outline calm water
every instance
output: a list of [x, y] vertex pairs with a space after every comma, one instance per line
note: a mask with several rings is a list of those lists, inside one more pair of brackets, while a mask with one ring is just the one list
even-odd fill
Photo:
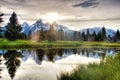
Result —
[[86, 64], [94, 62], [99, 63], [101, 58], [103, 58], [108, 55], [112, 56], [119, 50], [116, 48], [76, 48], [72, 49], [43, 49], [25, 50], [0, 50], [1, 57], [0, 66], [0, 80], [11, 80], [12, 78], [15, 80], [57, 80], [56, 76], [57, 76], [62, 72], [69, 72], [73, 70], [76, 66], [76, 65], [81, 64]]

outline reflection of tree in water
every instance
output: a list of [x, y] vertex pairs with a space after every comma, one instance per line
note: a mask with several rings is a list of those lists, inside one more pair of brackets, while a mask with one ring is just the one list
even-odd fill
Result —
[[17, 70], [20, 65], [21, 61], [17, 58], [22, 57], [22, 53], [20, 52], [15, 51], [17, 50], [9, 50], [2, 56], [4, 57], [6, 61], [5, 64], [8, 70], [8, 72], [12, 80], [13, 80], [13, 79], [15, 76], [15, 74]]
[[75, 49], [77, 48], [66, 49], [58, 48], [54, 49], [56, 48], [52, 49], [40, 49], [36, 50], [36, 54], [40, 62], [44, 59], [45, 60], [53, 62], [60, 59], [65, 58], [71, 55], [76, 54], [74, 55], [79, 54], [82, 56], [91, 57], [98, 57], [96, 56], [103, 58], [105, 57], [105, 54], [106, 50], [104, 49], [92, 48], [94, 49], [89, 48]]
[[42, 61], [44, 56], [45, 52], [43, 49], [39, 49], [37, 50], [36, 51], [36, 55], [37, 55], [40, 62]]
[[54, 60], [53, 60], [55, 55], [57, 54], [57, 49], [51, 49], [47, 51], [46, 55], [49, 61], [54, 62]]
[[44, 56], [46, 56], [48, 61], [54, 62], [55, 55], [56, 56], [62, 57], [64, 50], [65, 49], [46, 49], [48, 50], [42, 49], [37, 49], [36, 52], [36, 54], [40, 62], [43, 60]]
[[[0, 65], [2, 64], [2, 60], [1, 55], [0, 53]], [[0, 78], [2, 78], [1, 74], [2, 68], [0, 67]]]
[[77, 49], [73, 49], [73, 54], [77, 54]]
[[62, 57], [63, 53], [65, 50], [63, 49], [58, 49], [57, 52], [58, 56]]
[[85, 51], [86, 50], [81, 50], [82, 55], [84, 55]]

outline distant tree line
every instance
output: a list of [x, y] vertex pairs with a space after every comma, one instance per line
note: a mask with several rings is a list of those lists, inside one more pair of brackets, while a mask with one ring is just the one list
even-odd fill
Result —
[[[18, 39], [32, 40], [36, 40], [38, 42], [44, 41], [46, 40], [51, 42], [54, 41], [58, 40], [67, 41], [107, 41], [111, 42], [112, 41], [116, 41], [120, 42], [120, 32], [118, 29], [116, 32], [114, 36], [106, 35], [107, 34], [106, 31], [105, 27], [101, 27], [103, 28], [97, 33], [95, 31], [92, 33], [89, 32], [89, 28], [86, 33], [84, 32], [76, 31], [70, 32], [66, 32], [61, 28], [58, 30], [53, 29], [55, 28], [55, 23], [51, 24], [50, 25], [48, 30], [44, 30], [43, 26], [42, 25], [41, 30], [36, 31], [33, 35], [32, 31], [30, 31], [28, 35], [26, 35], [20, 31], [22, 31], [22, 28], [18, 21], [18, 20], [17, 16], [15, 12], [14, 11], [9, 19], [9, 20], [8, 24], [4, 27], [7, 29], [3, 30], [0, 29], [0, 37], [2, 38], [6, 38], [11, 41], [14, 41]], [[3, 14], [0, 14], [0, 23], [3, 22], [2, 18]]]
[[[106, 41], [111, 42], [117, 41], [118, 43], [120, 40], [120, 32], [118, 29], [116, 32], [114, 36], [110, 36], [110, 35], [107, 36], [105, 27], [101, 27], [103, 28], [97, 33], [95, 31], [92, 33], [89, 32], [89, 30], [87, 30], [87, 33], [83, 32], [75, 31], [73, 33], [69, 33], [65, 32], [64, 31], [63, 29], [55, 30], [54, 28], [54, 24], [51, 24], [49, 30], [44, 31], [42, 30], [38, 31], [33, 35], [32, 33], [32, 36], [36, 36], [34, 35], [39, 34], [39, 38], [38, 41], [42, 41], [47, 40], [51, 42], [52, 41], [60, 40], [65, 41], [104, 41], [108, 42]], [[30, 36], [31, 36], [31, 34], [27, 35]]]

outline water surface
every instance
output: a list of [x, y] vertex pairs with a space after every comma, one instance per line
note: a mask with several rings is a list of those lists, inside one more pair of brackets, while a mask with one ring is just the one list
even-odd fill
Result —
[[77, 65], [82, 64], [86, 64], [95, 62], [98, 63], [100, 62], [100, 59], [104, 58], [104, 57], [109, 55], [112, 56], [118, 51], [120, 50], [116, 48], [74, 48], [68, 49], [58, 48], [56, 49], [43, 49], [25, 50], [0, 50], [1, 57], [1, 61], [0, 68], [1, 69], [0, 74], [1, 77], [0, 80], [12, 80], [10, 79], [19, 80], [57, 80], [57, 76], [62, 72], [69, 72], [73, 70]]

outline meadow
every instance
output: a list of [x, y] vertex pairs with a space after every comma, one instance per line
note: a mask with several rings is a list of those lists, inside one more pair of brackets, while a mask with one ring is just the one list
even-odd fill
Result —
[[49, 42], [47, 41], [37, 42], [30, 40], [23, 40], [9, 41], [6, 39], [0, 39], [0, 48], [3, 49], [12, 49], [17, 48], [15, 49], [24, 48], [65, 48], [63, 47], [67, 48], [68, 46], [68, 48], [73, 47], [84, 47], [82, 48], [86, 47], [84, 48], [89, 47], [87, 48], [92, 47], [120, 47], [120, 43], [116, 42], [96, 42], [82, 41], [57, 41]]

